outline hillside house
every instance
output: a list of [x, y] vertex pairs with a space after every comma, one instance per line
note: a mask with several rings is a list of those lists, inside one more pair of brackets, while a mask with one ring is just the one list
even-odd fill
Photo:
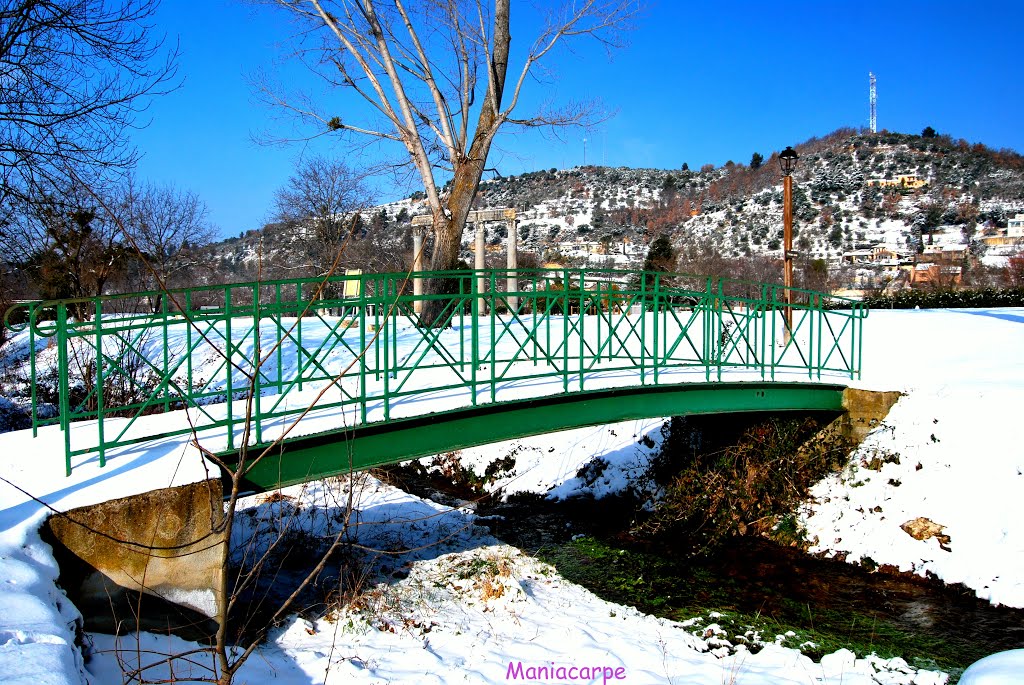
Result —
[[943, 264], [961, 264], [969, 252], [969, 247], [965, 244], [945, 244], [941, 245], [931, 245], [925, 246], [924, 250], [919, 260], [929, 262], [937, 262]]
[[946, 286], [959, 285], [962, 280], [962, 267], [948, 264], [940, 264], [932, 262], [918, 262], [909, 269], [908, 278], [910, 286], [932, 285], [937, 286]]
[[862, 265], [871, 263], [873, 260], [872, 250], [868, 249], [861, 249], [844, 252], [842, 256], [842, 262], [847, 264]]
[[913, 190], [928, 186], [928, 181], [921, 179], [914, 175], [901, 175], [893, 179], [869, 179], [865, 182], [867, 186], [876, 186], [884, 188], [896, 188], [902, 190]]
[[1007, 227], [1007, 237], [1016, 238], [1024, 237], [1024, 214], [1018, 213], [1015, 217], [1008, 220]]
[[911, 255], [906, 252], [900, 252], [885, 244], [879, 243], [866, 248], [844, 252], [842, 256], [842, 262], [847, 264], [860, 265], [891, 266], [907, 261]]

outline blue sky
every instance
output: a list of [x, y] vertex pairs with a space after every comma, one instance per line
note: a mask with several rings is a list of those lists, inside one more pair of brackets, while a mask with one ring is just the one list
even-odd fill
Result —
[[[1014, 1], [936, 2], [828, 1], [796, 2], [662, 0], [649, 3], [628, 37], [630, 45], [608, 56], [594, 43], [578, 42], [547, 64], [555, 71], [554, 82], [532, 85], [531, 98], [555, 97], [556, 102], [598, 98], [614, 117], [593, 130], [565, 129], [555, 138], [534, 133], [503, 136], [489, 162], [505, 175], [536, 169], [573, 166], [588, 163], [666, 168], [749, 161], [753, 151], [765, 154], [845, 126], [868, 125], [868, 71], [878, 76], [878, 129], [918, 133], [927, 125], [956, 138], [1024, 151], [1024, 82], [1019, 31], [1024, 19], [1024, 3]], [[132, 135], [144, 157], [138, 173], [149, 180], [173, 183], [197, 192], [210, 208], [211, 218], [225, 237], [260, 226], [271, 216], [273, 192], [286, 181], [300, 155], [311, 150], [303, 145], [265, 146], [253, 141], [263, 133], [286, 137], [294, 124], [257, 100], [250, 82], [259, 70], [275, 72], [290, 30], [279, 14], [257, 4], [225, 0], [164, 0], [155, 22], [181, 50], [180, 73], [186, 80], [180, 89], [154, 100], [145, 116], [149, 124]], [[386, 178], [375, 182], [379, 202], [405, 197], [417, 187]], [[312, 151], [343, 156], [354, 167], [365, 161], [338, 146], [317, 144]], [[513, 0], [513, 44], [529, 30], [516, 23], [516, 11], [529, 11], [529, 2]], [[282, 79], [301, 86], [307, 75], [292, 63], [285, 62]]]

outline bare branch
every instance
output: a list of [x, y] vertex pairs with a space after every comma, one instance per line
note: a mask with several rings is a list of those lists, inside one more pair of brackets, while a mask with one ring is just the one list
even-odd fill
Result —
[[0, 139], [0, 172], [5, 180], [0, 188], [0, 203], [14, 197], [29, 198], [43, 185], [56, 185], [67, 179], [65, 167], [74, 167], [85, 174], [129, 169], [137, 159], [136, 151], [128, 145], [127, 130], [138, 125], [138, 116], [146, 109], [148, 97], [176, 88], [176, 48], [164, 52], [162, 40], [151, 38], [151, 22], [158, 0], [129, 0], [120, 4], [99, 0], [7, 0], [0, 9]]

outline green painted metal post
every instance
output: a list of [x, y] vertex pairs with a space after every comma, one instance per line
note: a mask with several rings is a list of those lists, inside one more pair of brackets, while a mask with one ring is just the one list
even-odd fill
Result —
[[551, 297], [550, 290], [551, 281], [549, 280], [546, 284], [545, 288], [547, 293], [545, 299], [545, 322], [546, 348], [547, 360], [549, 365], [553, 363], [552, 354], [552, 345], [551, 341], [552, 329], [551, 319], [553, 306], [553, 301]]
[[283, 390], [283, 352], [286, 329], [283, 324], [283, 318], [284, 311], [282, 299], [282, 289], [280, 283], [275, 283], [275, 301], [272, 314], [270, 319], [274, 320], [274, 313], [276, 313], [276, 320], [278, 344], [276, 345], [277, 387], [277, 392], [280, 394]]
[[[390, 345], [388, 340], [389, 330], [389, 321], [385, 320], [380, 329], [380, 335], [377, 339], [382, 341], [383, 355], [383, 393], [384, 421], [390, 420], [390, 405], [389, 394], [391, 376], [390, 357]], [[388, 318], [394, 318], [394, 312], [397, 310], [393, 310], [392, 316]]]
[[390, 340], [392, 345], [391, 358], [394, 365], [393, 374], [393, 378], [397, 379], [399, 368], [400, 358], [398, 352], [398, 320], [402, 313], [402, 297], [399, 291], [399, 283], [393, 282], [393, 297], [396, 304], [393, 313], [385, 323], [385, 325], [390, 325], [392, 329], [392, 333]]
[[[170, 367], [169, 333], [168, 328], [169, 320], [168, 297], [165, 295], [159, 298], [161, 306], [162, 329], [163, 341], [163, 361], [162, 374], [164, 381], [163, 396], [164, 394], [163, 407], [165, 413], [170, 411], [170, 383], [166, 382], [168, 378]], [[97, 303], [97, 313], [99, 316], [99, 303]], [[100, 325], [99, 319], [97, 319], [97, 326]]]
[[189, 290], [184, 293], [184, 320], [186, 343], [186, 387], [190, 396], [195, 390], [193, 371], [193, 354], [192, 333], [193, 325], [192, 313], [193, 309], [192, 304], [192, 291]]
[[586, 301], [586, 287], [583, 270], [581, 268], [578, 272], [578, 295], [579, 301], [578, 306], [577, 319], [578, 323], [576, 327], [579, 339], [578, 352], [578, 365], [579, 389], [583, 391], [584, 383], [584, 365], [585, 343]]
[[722, 278], [717, 278], [717, 295], [715, 299], [715, 347], [717, 351], [716, 357], [717, 373], [717, 380], [721, 380], [722, 369], [723, 337], [723, 320], [722, 316], [723, 306], [723, 287]]
[[260, 286], [258, 282], [252, 287], [253, 313], [253, 340], [252, 367], [253, 379], [251, 385], [253, 395], [249, 400], [255, 408], [254, 415], [256, 443], [262, 445], [262, 380], [263, 376], [262, 361], [261, 318], [260, 297]]
[[465, 288], [465, 283], [463, 278], [459, 278], [459, 289], [460, 299], [463, 303], [458, 307], [459, 323], [459, 369], [464, 372], [466, 363], [465, 346], [465, 312], [464, 297], [467, 295], [473, 296], [471, 284], [469, 293], [464, 292]]
[[532, 278], [532, 295], [531, 310], [532, 330], [532, 358], [534, 367], [538, 365], [539, 357], [538, 324], [537, 316], [540, 303], [538, 292], [539, 279], [537, 273], [533, 271]]
[[303, 389], [303, 354], [305, 350], [302, 340], [303, 334], [303, 324], [305, 309], [305, 301], [302, 292], [302, 284], [296, 284], [296, 315], [297, 319], [296, 324], [296, 360], [298, 377], [297, 384], [300, 393]]
[[653, 383], [657, 386], [659, 378], [660, 358], [662, 354], [660, 347], [660, 327], [659, 322], [661, 318], [661, 306], [660, 299], [661, 277], [660, 273], [654, 274], [654, 315], [652, 337], [653, 335], [652, 348], [654, 353], [652, 356]]
[[483, 295], [480, 291], [479, 279], [475, 277], [470, 280], [472, 308], [471, 353], [471, 370], [470, 379], [472, 402], [472, 406], [477, 406], [478, 400], [478, 371], [480, 363], [479, 352], [479, 330], [480, 312], [484, 304], [482, 300]]
[[705, 288], [704, 297], [701, 298], [703, 343], [702, 354], [702, 360], [705, 370], [705, 380], [710, 382], [711, 355], [713, 354], [712, 337], [711, 329], [712, 325], [711, 305], [712, 299], [712, 280], [709, 276], [705, 282]]
[[823, 312], [821, 306], [820, 295], [816, 300], [816, 312], [818, 316], [817, 358], [817, 377], [820, 381], [821, 376], [822, 356], [821, 348], [824, 329], [822, 323]]
[[801, 323], [806, 321], [809, 328], [809, 336], [807, 348], [807, 356], [808, 378], [813, 379], [815, 366], [814, 359], [815, 336], [814, 319], [813, 312], [810, 301], [808, 301], [808, 308], [803, 311], [801, 318]]
[[64, 437], [66, 462], [66, 475], [70, 476], [71, 472], [70, 408], [68, 373], [69, 368], [68, 364], [67, 305], [61, 301], [57, 306], [57, 326], [58, 368], [59, 378], [58, 383], [59, 425]]
[[495, 360], [496, 350], [495, 346], [496, 342], [496, 321], [499, 298], [497, 284], [496, 274], [493, 270], [489, 272], [489, 287], [488, 289], [492, 299], [488, 311], [490, 336], [489, 355], [489, 381], [490, 401], [494, 402], [496, 398], [496, 382], [495, 375], [496, 371]]
[[381, 334], [382, 330], [381, 323], [381, 317], [388, 304], [386, 293], [386, 285], [383, 279], [379, 279], [376, 283], [375, 294], [378, 303], [374, 310], [374, 323], [377, 334], [373, 340], [374, 380], [381, 381]]
[[33, 438], [38, 436], [39, 419], [38, 410], [37, 354], [35, 337], [39, 307], [33, 306], [29, 311], [28, 321], [29, 333], [29, 350], [30, 372], [31, 413]]
[[778, 359], [777, 354], [777, 337], [776, 314], [778, 310], [777, 293], [777, 286], [771, 286], [771, 320], [769, 324], [771, 329], [771, 342], [770, 346], [771, 352], [771, 380], [775, 381], [775, 373]]
[[361, 275], [359, 310], [359, 357], [358, 361], [359, 369], [358, 382], [359, 386], [358, 399], [360, 407], [360, 421], [365, 424], [367, 420], [367, 390], [366, 386], [368, 355], [366, 338], [368, 322], [367, 317], [367, 310], [369, 305], [367, 299], [367, 283]]
[[562, 388], [564, 392], [569, 392], [569, 311], [571, 311], [569, 304], [569, 270], [565, 269], [564, 273], [565, 279], [562, 283], [562, 373], [564, 376], [562, 380]]
[[103, 352], [102, 323], [102, 309], [101, 300], [96, 299], [94, 309], [95, 347], [96, 381], [96, 400], [97, 406], [96, 413], [98, 444], [98, 455], [100, 468], [106, 465], [106, 458], [104, 424], [104, 385], [105, 381], [103, 369], [104, 365]]
[[[857, 334], [851, 336], [851, 371], [855, 371], [857, 379], [861, 379], [861, 369], [863, 362], [863, 318], [867, 316], [867, 312], [865, 311], [864, 317], [858, 317], [854, 319], [854, 328]], [[856, 316], [858, 309], [866, 309], [860, 303], [855, 303], [851, 309], [851, 315]], [[857, 350], [856, 357], [853, 351]]]
[[767, 300], [766, 287], [763, 283], [760, 288], [759, 306], [761, 307], [760, 314], [760, 331], [761, 349], [760, 354], [761, 366], [760, 370], [762, 381], [766, 375], [766, 366], [767, 362], [766, 357], [766, 351], [768, 337], [766, 329], [768, 318], [764, 303]]
[[234, 449], [234, 425], [233, 396], [234, 392], [233, 383], [233, 368], [232, 363], [233, 351], [231, 320], [232, 322], [231, 307], [231, 286], [224, 286], [224, 311], [226, 351], [225, 349], [226, 361], [225, 365], [226, 381], [227, 439], [228, 449]]
[[642, 271], [640, 281], [641, 285], [640, 332], [640, 353], [639, 372], [642, 385], [646, 385], [646, 374], [645, 363], [647, 346], [646, 331], [646, 325], [648, 314], [648, 296], [647, 291], [648, 283], [647, 279], [648, 273]]

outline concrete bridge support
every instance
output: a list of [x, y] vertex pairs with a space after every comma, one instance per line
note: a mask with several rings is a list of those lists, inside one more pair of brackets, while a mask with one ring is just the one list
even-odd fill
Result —
[[[114, 620], [128, 621], [133, 628], [135, 616], [125, 611], [118, 612], [139, 591], [210, 618], [216, 618], [220, 599], [216, 590], [225, 546], [222, 492], [219, 479], [154, 491], [73, 510], [50, 518], [44, 528], [44, 536], [51, 544], [61, 567], [61, 584], [85, 616], [110, 616], [112, 606], [119, 615]], [[182, 615], [181, 621], [192, 622], [202, 618]]]
[[899, 391], [875, 391], [852, 388], [845, 388], [843, 392], [843, 413], [840, 419], [841, 423], [840, 428], [844, 434], [858, 444], [875, 428], [883, 421], [892, 407], [898, 400], [901, 395]]

